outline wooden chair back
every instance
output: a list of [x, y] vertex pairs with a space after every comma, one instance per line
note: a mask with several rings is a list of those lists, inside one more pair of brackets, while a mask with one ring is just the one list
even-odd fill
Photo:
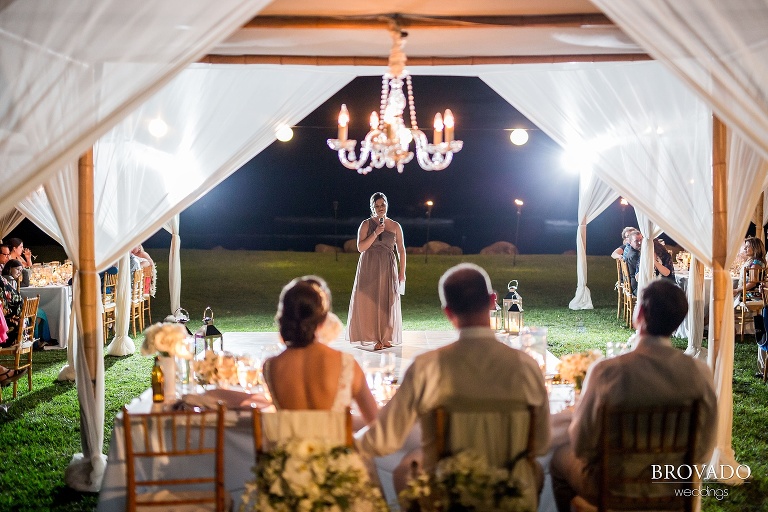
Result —
[[138, 322], [139, 331], [144, 331], [143, 309], [144, 305], [144, 287], [143, 274], [140, 270], [133, 272], [131, 290], [131, 318], [133, 335], [136, 336], [137, 320]]
[[625, 290], [624, 292], [625, 283], [623, 279], [621, 264], [623, 260], [619, 258], [620, 259], [616, 259], [617, 279], [615, 287], [617, 292], [617, 311], [616, 318], [618, 319], [622, 317], [622, 311], [624, 306], [625, 296], [624, 298]]
[[150, 265], [146, 267], [142, 267], [142, 272], [144, 284], [143, 292], [144, 298], [144, 302], [142, 314], [143, 315], [145, 311], [147, 315], [147, 321], [150, 325], [152, 323], [151, 314], [151, 288], [154, 271], [154, 267]]
[[[598, 511], [617, 510], [679, 510], [692, 511], [694, 503], [694, 489], [698, 484], [695, 477], [679, 482], [668, 482], [653, 478], [652, 464], [670, 464], [676, 467], [683, 465], [693, 466], [696, 446], [699, 402], [695, 401], [689, 405], [642, 407], [605, 406], [601, 411], [601, 437], [599, 481], [598, 486], [599, 494]], [[637, 461], [654, 462], [642, 464], [642, 472], [618, 471], [617, 468], [626, 467], [627, 461], [633, 459]], [[675, 493], [676, 489], [690, 490], [682, 492]]]
[[[740, 284], [742, 282], [742, 290], [739, 302], [736, 307], [737, 323], [742, 341], [745, 333], [745, 324], [750, 321], [751, 315], [748, 319], [747, 312], [749, 312], [753, 315], [759, 313], [767, 304], [765, 295], [762, 284], [765, 278], [765, 268], [758, 266], [751, 266], [741, 268]], [[748, 283], [755, 283], [754, 287], [747, 289]]]
[[[132, 415], [124, 405], [122, 422], [124, 431], [126, 470], [126, 509], [133, 512], [139, 507], [153, 506], [158, 510], [169, 510], [175, 505], [206, 505], [217, 511], [225, 511], [229, 501], [225, 488], [224, 469], [224, 406], [220, 403], [216, 410], [157, 411]], [[162, 466], [157, 461], [163, 461]]]
[[115, 313], [116, 311], [116, 297], [118, 273], [104, 273], [102, 283], [102, 307], [103, 305], [102, 319], [103, 335], [104, 343], [107, 344], [109, 338], [108, 334], [110, 329], [114, 330], [116, 319]]
[[275, 443], [293, 438], [306, 439], [329, 439], [347, 447], [353, 447], [353, 428], [351, 411], [349, 407], [344, 412], [321, 410], [280, 410], [272, 412], [264, 412], [256, 407], [252, 407], [252, 423], [254, 446], [257, 461], [259, 455], [269, 451]]
[[[517, 402], [480, 400], [474, 400], [473, 403], [451, 404], [436, 408], [433, 412], [435, 435], [435, 461], [455, 454], [464, 449], [472, 449], [487, 456], [490, 464], [496, 459], [503, 463], [516, 459], [527, 458], [533, 461], [535, 450], [535, 410], [533, 406]], [[492, 439], [477, 434], [476, 426], [483, 430], [482, 425], [489, 421], [497, 423], [506, 431]], [[462, 435], [459, 430], [467, 430], [472, 433], [468, 436]], [[511, 439], [522, 439], [516, 443]], [[522, 432], [522, 436], [518, 433], [519, 428]]]
[[[19, 371], [27, 370], [27, 376], [28, 390], [32, 392], [32, 363], [34, 344], [35, 344], [34, 331], [37, 318], [37, 312], [39, 304], [39, 296], [24, 298], [22, 305], [16, 340], [12, 345], [0, 348], [0, 363], [7, 368]], [[18, 396], [18, 381], [14, 381], [12, 385], [12, 395], [14, 399]], [[2, 390], [0, 387], [0, 401], [2, 401]]]
[[623, 283], [624, 299], [624, 322], [626, 326], [631, 327], [632, 325], [632, 319], [636, 302], [636, 297], [632, 292], [630, 276], [627, 263], [623, 259], [619, 261]]

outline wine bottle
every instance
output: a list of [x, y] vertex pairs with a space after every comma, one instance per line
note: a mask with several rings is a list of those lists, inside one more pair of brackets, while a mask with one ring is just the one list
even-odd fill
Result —
[[153, 402], [159, 403], [164, 402], [164, 374], [161, 366], [158, 357], [155, 357], [154, 365], [151, 374], [151, 381], [153, 396]]

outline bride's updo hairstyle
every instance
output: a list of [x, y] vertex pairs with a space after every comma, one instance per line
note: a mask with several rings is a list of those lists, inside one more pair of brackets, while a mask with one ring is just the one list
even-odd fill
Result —
[[325, 320], [330, 310], [331, 302], [330, 290], [322, 278], [315, 276], [305, 276], [293, 280], [284, 287], [281, 292], [276, 317], [279, 328], [280, 335], [288, 347], [305, 347], [314, 341], [316, 330]]

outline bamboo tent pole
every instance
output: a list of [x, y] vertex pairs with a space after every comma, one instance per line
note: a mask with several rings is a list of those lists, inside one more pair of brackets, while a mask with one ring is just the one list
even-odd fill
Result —
[[731, 287], [727, 281], [731, 278], [726, 273], [725, 265], [727, 248], [727, 185], [726, 152], [727, 136], [725, 124], [713, 115], [713, 147], [712, 151], [713, 173], [713, 217], [712, 240], [712, 267], [713, 273], [712, 292], [712, 311], [710, 329], [709, 363], [713, 369], [720, 349], [722, 333], [721, 332], [726, 295], [730, 295]]
[[92, 148], [78, 160], [78, 201], [79, 217], [78, 221], [79, 235], [79, 250], [80, 266], [79, 270], [81, 315], [83, 331], [81, 341], [83, 345], [91, 381], [95, 380], [96, 376], [97, 338], [97, 306], [94, 292], [96, 288], [94, 228], [94, 175], [93, 150]]

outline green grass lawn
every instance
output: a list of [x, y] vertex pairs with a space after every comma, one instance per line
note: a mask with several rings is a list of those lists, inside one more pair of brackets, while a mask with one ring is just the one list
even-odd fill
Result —
[[[607, 341], [624, 341], [632, 333], [616, 320], [615, 263], [608, 257], [589, 257], [589, 282], [595, 310], [573, 312], [566, 307], [575, 290], [575, 256], [525, 255], [517, 258], [515, 267], [509, 257], [468, 255], [464, 256], [430, 256], [427, 264], [421, 255], [408, 260], [406, 294], [403, 298], [403, 321], [405, 330], [447, 330], [451, 328], [440, 312], [437, 291], [438, 278], [448, 268], [462, 261], [472, 261], [487, 269], [495, 287], [503, 296], [508, 280], [518, 279], [523, 299], [526, 325], [549, 327], [548, 346], [556, 356], [588, 348], [604, 348]], [[73, 454], [80, 451], [78, 400], [73, 382], [58, 383], [55, 378], [66, 359], [65, 351], [35, 353], [34, 390], [21, 389], [17, 400], [12, 400], [9, 387], [4, 389], [4, 399], [11, 404], [9, 414], [0, 416], [0, 510], [94, 510], [98, 495], [78, 493], [64, 486], [64, 470]], [[345, 321], [358, 256], [347, 254], [325, 254], [281, 252], [183, 250], [182, 255], [182, 306], [190, 312], [192, 329], [200, 325], [204, 308], [212, 306], [216, 326], [223, 331], [275, 331], [274, 318], [279, 290], [293, 277], [313, 273], [326, 278], [333, 293], [334, 310]], [[755, 380], [755, 341], [749, 338], [743, 343], [737, 343], [735, 352], [733, 445], [739, 462], [750, 465], [754, 480], [740, 487], [709, 486], [725, 489], [729, 496], [719, 501], [713, 497], [703, 499], [704, 511], [756, 511], [768, 509], [768, 469], [765, 456], [768, 450], [765, 434], [768, 387]], [[119, 408], [149, 386], [150, 359], [136, 355], [124, 357], [105, 357], [105, 450], [107, 454], [113, 419]], [[168, 251], [151, 250], [159, 275], [157, 295], [152, 304], [153, 319], [158, 320], [169, 312], [167, 273]], [[37, 249], [42, 261], [64, 258], [59, 249]], [[683, 349], [687, 340], [674, 340]], [[581, 321], [587, 331], [576, 330]]]

